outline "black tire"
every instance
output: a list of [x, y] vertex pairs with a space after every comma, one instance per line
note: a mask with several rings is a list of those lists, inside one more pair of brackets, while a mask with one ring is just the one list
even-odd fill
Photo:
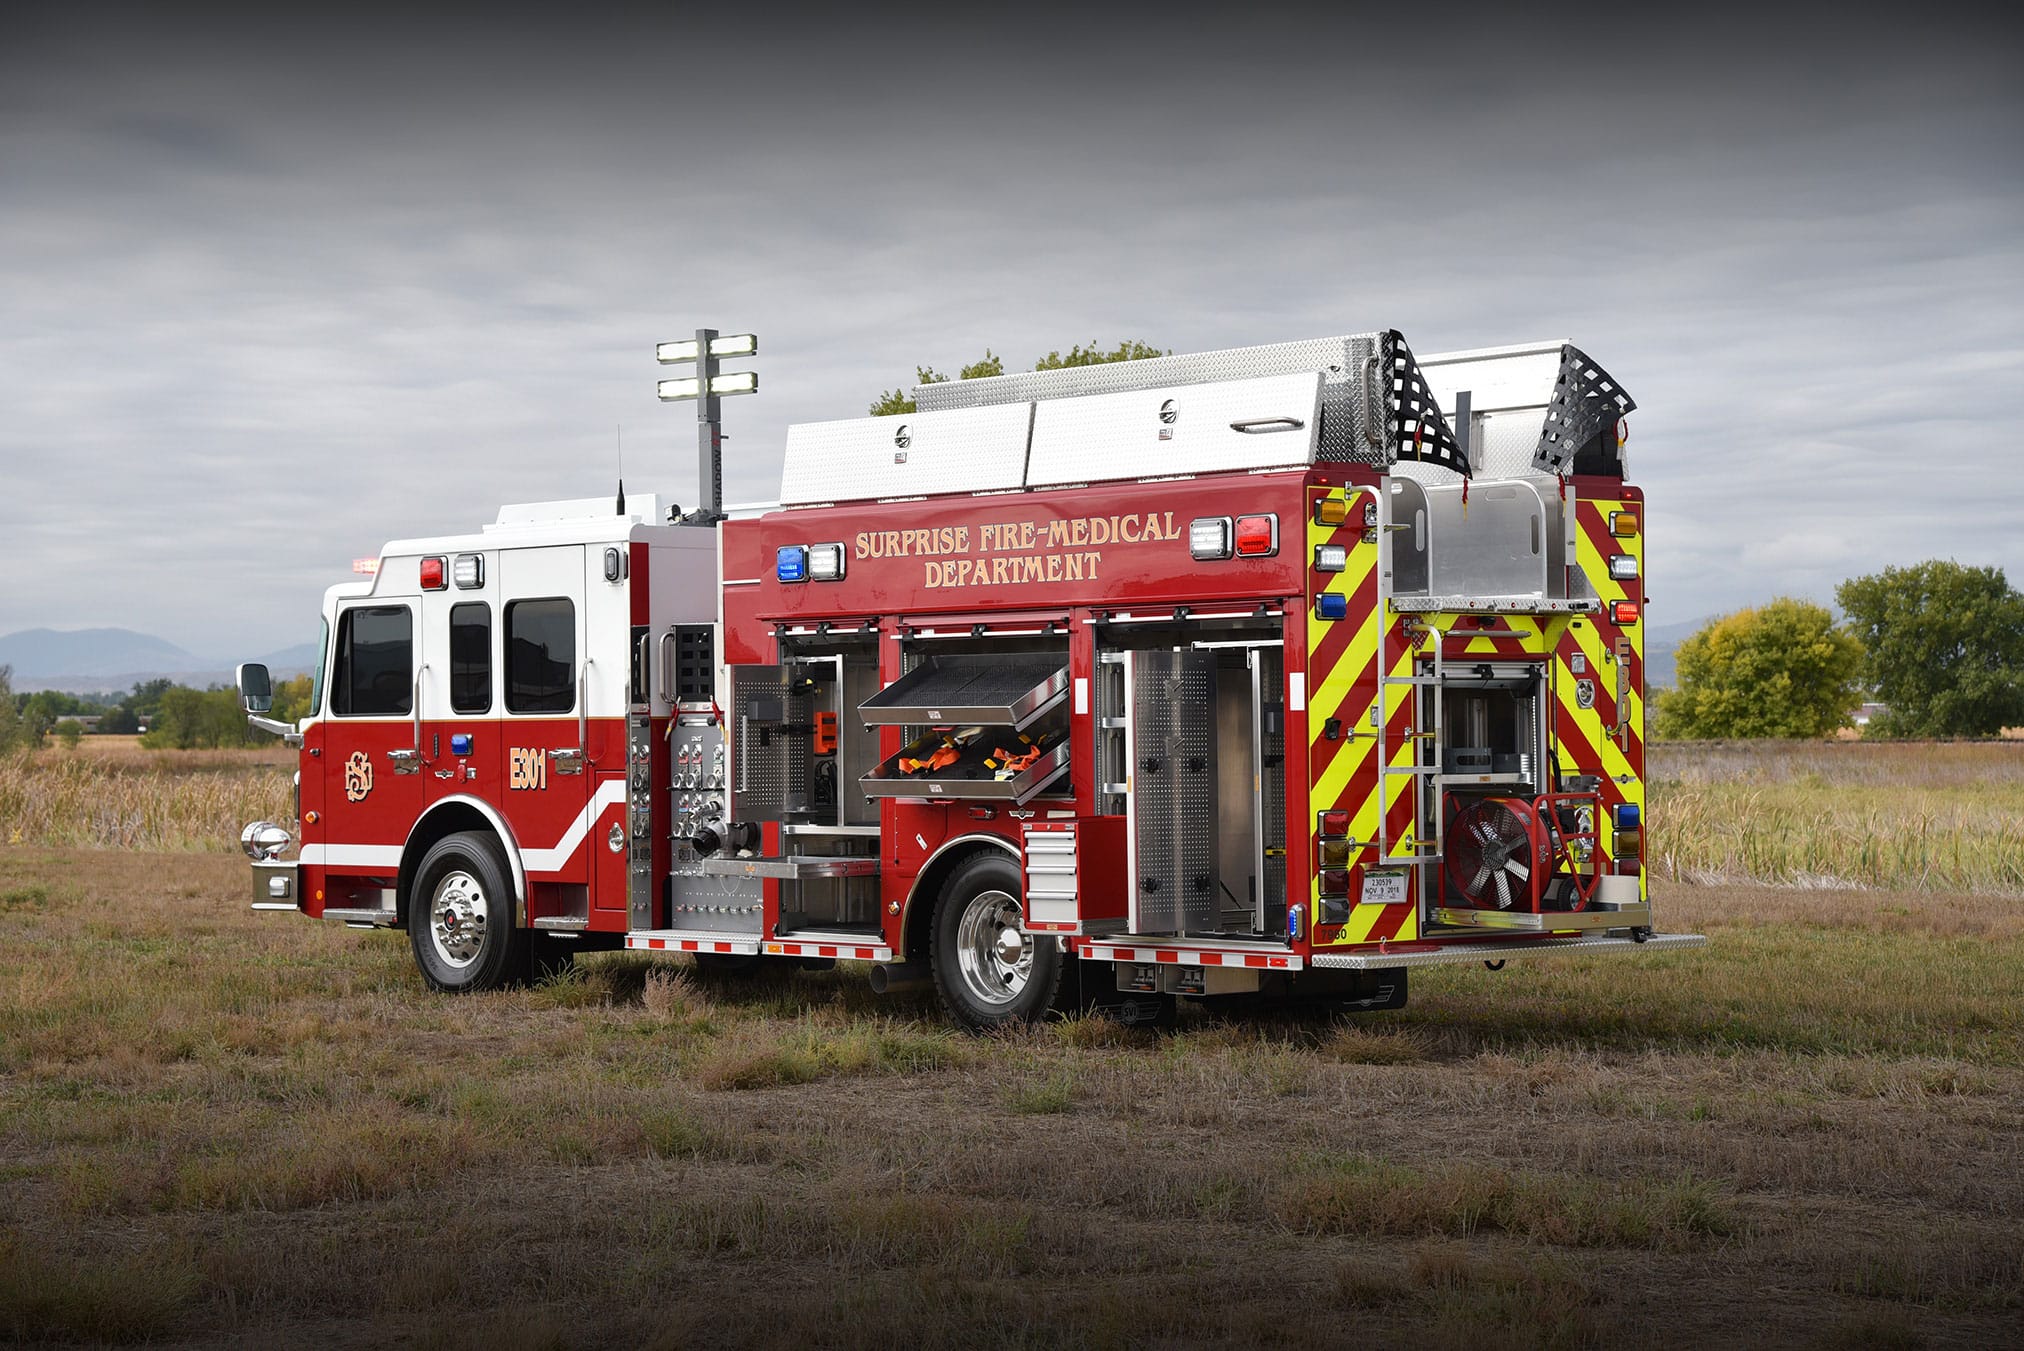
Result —
[[504, 858], [494, 837], [482, 832], [463, 832], [444, 837], [425, 854], [416, 872], [408, 907], [408, 931], [418, 967], [429, 987], [445, 993], [469, 993], [497, 988], [523, 978], [527, 968], [526, 932], [515, 925], [515, 898]]
[[1022, 873], [1015, 860], [996, 851], [977, 855], [959, 866], [946, 883], [937, 904], [932, 931], [931, 964], [938, 995], [951, 1018], [966, 1030], [975, 1031], [1040, 1020], [1052, 1009], [1062, 976], [1062, 954], [1056, 938], [1025, 935], [1016, 927], [1022, 904]]

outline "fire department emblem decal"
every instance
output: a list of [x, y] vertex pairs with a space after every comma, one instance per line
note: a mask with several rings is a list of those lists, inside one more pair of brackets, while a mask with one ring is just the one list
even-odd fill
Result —
[[363, 751], [354, 751], [345, 764], [345, 790], [348, 801], [361, 802], [369, 795], [373, 786], [373, 771], [371, 762]]

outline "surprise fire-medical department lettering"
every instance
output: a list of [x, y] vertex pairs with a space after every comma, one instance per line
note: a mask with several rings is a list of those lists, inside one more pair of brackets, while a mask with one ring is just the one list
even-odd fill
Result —
[[927, 588], [1097, 580], [1105, 545], [1171, 541], [1182, 537], [1172, 512], [1152, 512], [1047, 520], [859, 532], [853, 540], [854, 558], [863, 559], [922, 558]]

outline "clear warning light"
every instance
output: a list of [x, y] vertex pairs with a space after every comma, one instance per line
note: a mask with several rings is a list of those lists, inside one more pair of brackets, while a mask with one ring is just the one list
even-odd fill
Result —
[[352, 571], [356, 574], [371, 576], [375, 575], [379, 569], [379, 558], [373, 557], [371, 558], [355, 558], [352, 563]]

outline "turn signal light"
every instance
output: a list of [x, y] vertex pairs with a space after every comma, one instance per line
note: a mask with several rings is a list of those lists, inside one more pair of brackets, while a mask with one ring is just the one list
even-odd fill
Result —
[[1349, 847], [1347, 839], [1324, 839], [1318, 842], [1318, 856], [1319, 866], [1323, 869], [1347, 869], [1349, 861]]
[[441, 556], [423, 558], [420, 563], [420, 584], [423, 589], [430, 590], [446, 589], [445, 560]]
[[1639, 608], [1637, 602], [1627, 600], [1615, 602], [1612, 608], [1612, 615], [1615, 622], [1619, 625], [1635, 624], [1639, 617]]
[[1243, 557], [1274, 556], [1278, 551], [1277, 514], [1238, 516], [1235, 528], [1236, 554]]
[[1610, 530], [1612, 535], [1618, 537], [1635, 537], [1639, 529], [1639, 519], [1637, 513], [1629, 511], [1610, 512]]
[[1313, 516], [1315, 524], [1326, 526], [1340, 526], [1348, 520], [1349, 504], [1346, 499], [1337, 497], [1325, 497], [1315, 501]]

